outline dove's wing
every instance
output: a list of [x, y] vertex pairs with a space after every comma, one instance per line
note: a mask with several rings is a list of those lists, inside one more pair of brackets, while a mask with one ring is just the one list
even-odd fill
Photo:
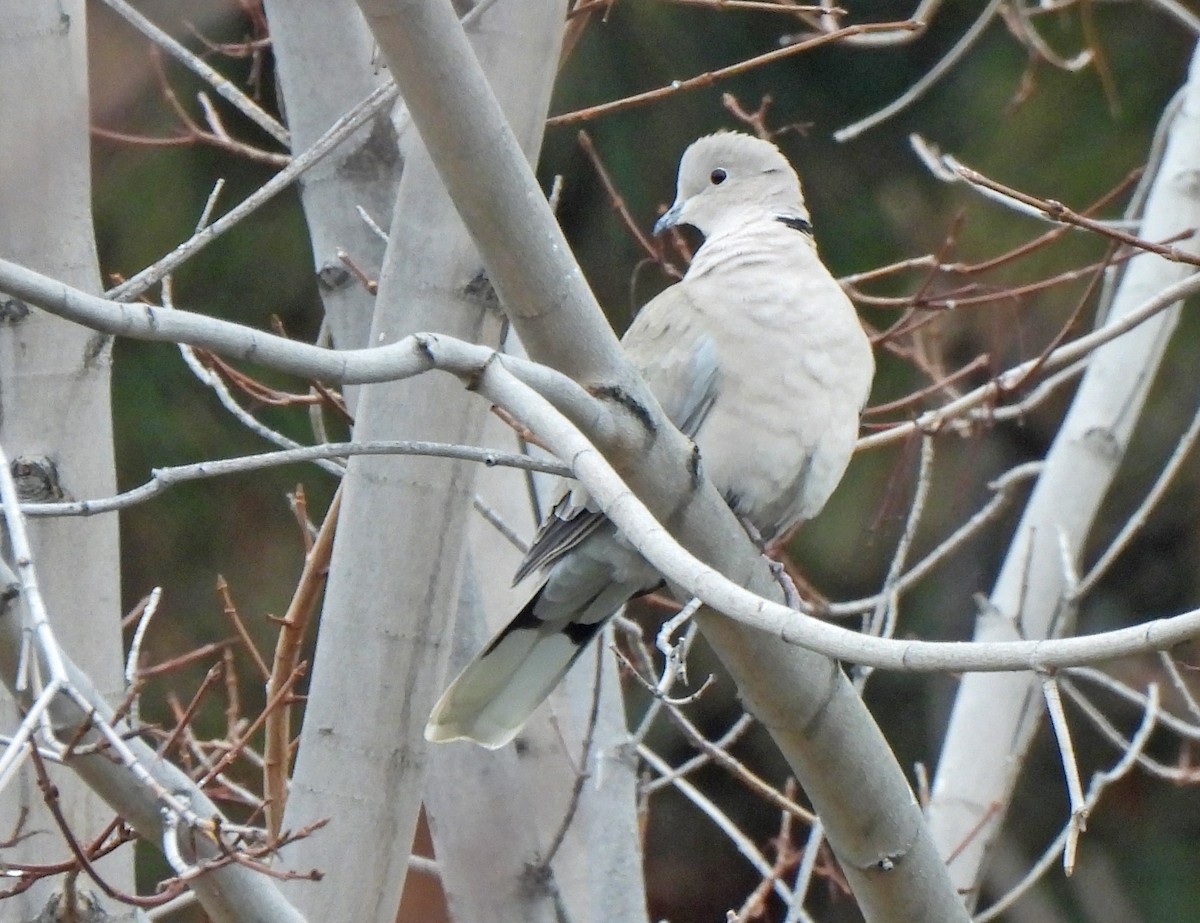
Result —
[[[691, 438], [696, 434], [717, 397], [719, 374], [716, 349], [711, 338], [691, 321], [690, 296], [686, 284], [677, 283], [656, 296], [638, 314], [622, 341], [626, 351], [673, 424]], [[574, 481], [567, 481], [551, 511], [542, 524], [514, 577], [514, 584], [535, 571], [548, 567], [590, 535], [604, 520], [603, 514], [590, 504], [586, 491]]]

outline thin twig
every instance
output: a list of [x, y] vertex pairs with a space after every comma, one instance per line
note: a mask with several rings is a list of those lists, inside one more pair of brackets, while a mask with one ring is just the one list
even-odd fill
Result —
[[[162, 594], [162, 588], [155, 586], [145, 600], [137, 626], [130, 644], [129, 654], [126, 659], [125, 680], [127, 687], [134, 688], [139, 680], [137, 675], [142, 645], [151, 620], [157, 611]], [[135, 695], [130, 701], [129, 720], [134, 727], [140, 725], [139, 704], [139, 697]]]
[[547, 121], [548, 126], [575, 124], [656, 101], [692, 89], [711, 86], [722, 80], [809, 50], [854, 36], [876, 32], [908, 30], [913, 31], [923, 28], [922, 24], [909, 20], [891, 22], [859, 24], [845, 27], [836, 31], [818, 35], [785, 47], [762, 54], [723, 68], [701, 74], [688, 79], [672, 81], [669, 85], [614, 101], [550, 117]]
[[807, 916], [803, 909], [813, 876], [817, 860], [824, 841], [824, 829], [819, 817], [812, 822], [807, 840], [803, 850], [801, 860], [792, 889], [792, 893], [784, 923], [801, 923]]
[[[1122, 756], [1111, 769], [1096, 773], [1092, 778], [1084, 804], [1086, 810], [1091, 812], [1107, 787], [1124, 776], [1136, 766], [1154, 730], [1159, 712], [1159, 697], [1157, 685], [1152, 683], [1147, 691], [1147, 705], [1140, 725]], [[973, 923], [989, 923], [1003, 913], [1032, 887], [1054, 864], [1058, 856], [1065, 848], [1070, 833], [1072, 821], [1068, 821], [1059, 835], [1022, 879], [1002, 897], [974, 918]]]
[[103, 0], [106, 4], [147, 37], [156, 45], [169, 53], [196, 74], [247, 118], [286, 148], [290, 148], [291, 140], [288, 130], [231, 82], [135, 9], [125, 0]]
[[1142, 251], [1153, 253], [1165, 259], [1194, 266], [1200, 266], [1200, 257], [1169, 245], [1144, 239], [1115, 227], [1110, 223], [1093, 219], [1073, 210], [1058, 200], [1040, 198], [1000, 183], [965, 165], [949, 154], [941, 154], [941, 162], [958, 177], [971, 184], [998, 194], [1042, 215], [1049, 220], [1070, 225], [1087, 230]]
[[[315, 541], [306, 555], [301, 575], [287, 611], [280, 621], [280, 630], [266, 688], [267, 700], [275, 700], [299, 667], [302, 646], [326, 583], [342, 498], [342, 485], [338, 485]], [[264, 761], [263, 765], [267, 828], [271, 838], [279, 837], [287, 799], [287, 786], [290, 764], [291, 728], [291, 703], [282, 698], [280, 706], [268, 714], [265, 726]]]
[[1158, 656], [1160, 662], [1168, 676], [1173, 687], [1180, 696], [1196, 721], [1200, 722], [1200, 704], [1180, 672], [1175, 660], [1167, 651], [1161, 651]]
[[[187, 706], [176, 710], [174, 729], [160, 742], [155, 754], [160, 757], [167, 755], [188, 729], [205, 697], [221, 678], [225, 670], [224, 662], [218, 662], [209, 669], [200, 685]], [[171, 702], [177, 702], [172, 695]]]
[[[1015, 500], [1018, 488], [1034, 478], [1042, 471], [1043, 462], [1025, 462], [990, 482], [988, 486], [994, 493], [993, 497], [908, 571], [898, 578], [893, 588], [895, 592], [905, 592], [925, 577], [955, 552], [962, 549], [982, 528], [997, 519]], [[859, 615], [880, 604], [881, 594], [876, 594], [862, 599], [830, 604], [825, 614], [830, 617], [849, 617]]]
[[473, 508], [513, 547], [523, 554], [528, 551], [529, 543], [514, 529], [508, 524], [497, 510], [487, 504], [481, 495], [475, 494], [473, 498]]
[[263, 679], [267, 680], [270, 676], [271, 672], [249, 633], [233, 601], [229, 585], [222, 575], [217, 575], [216, 591], [221, 598], [224, 615], [230, 620], [238, 637]]
[[1042, 690], [1057, 742], [1066, 780], [1070, 807], [1070, 820], [1067, 826], [1067, 837], [1064, 845], [1063, 860], [1064, 872], [1068, 877], [1073, 873], [1079, 836], [1086, 829], [1087, 809], [1069, 727], [1063, 707], [1059, 687], [1053, 674], [1042, 678]]
[[1004, 0], [990, 0], [988, 5], [949, 52], [903, 94], [891, 103], [869, 116], [840, 129], [833, 134], [834, 140], [843, 143], [852, 139], [896, 115], [917, 101], [952, 68], [958, 63], [975, 44], [995, 18]]
[[599, 710], [603, 672], [603, 645], [595, 645], [595, 666], [591, 697], [591, 705], [581, 747], [581, 751], [570, 798], [562, 819], [541, 861], [542, 869], [549, 870], [555, 856], [562, 845], [578, 810], [585, 783], [590, 776], [589, 766], [592, 759], [592, 751], [599, 714]]
[[505, 453], [483, 448], [421, 441], [374, 441], [307, 446], [183, 465], [152, 469], [150, 481], [109, 498], [55, 503], [25, 503], [19, 508], [27, 516], [86, 516], [121, 510], [149, 500], [177, 484], [291, 464], [359, 455], [397, 454], [402, 455], [425, 455], [477, 462], [489, 466], [508, 467], [569, 477], [570, 470], [558, 462], [512, 453]]
[[[769, 876], [764, 878], [744, 902], [740, 910], [734, 915], [726, 915], [730, 923], [748, 923], [763, 916], [767, 908], [767, 900], [775, 883], [782, 880], [784, 875], [799, 864], [800, 855], [792, 845], [792, 829], [794, 821], [794, 815], [784, 810], [781, 814], [779, 829], [772, 842], [774, 846], [776, 857]], [[785, 783], [784, 793], [787, 798], [794, 798], [796, 793], [796, 782], [790, 776]]]
[[213, 778], [234, 762], [248, 742], [262, 726], [271, 712], [283, 705], [295, 684], [304, 675], [306, 664], [300, 663], [281, 687], [268, 700], [262, 712], [248, 727], [242, 736], [236, 741], [232, 742], [229, 751], [196, 783], [201, 787], [211, 782]]
[[206, 227], [150, 266], [105, 293], [107, 298], [117, 301], [129, 301], [136, 298], [188, 260], [218, 237], [233, 227], [281, 192], [369, 121], [388, 107], [398, 95], [394, 83], [388, 83], [376, 89], [337, 121], [304, 152], [294, 157], [289, 165], [214, 223]]
[[[672, 785], [706, 816], [716, 824], [739, 852], [763, 878], [771, 877], [771, 866], [751, 839], [741, 831], [730, 817], [686, 779], [674, 777]], [[638, 753], [656, 772], [665, 773], [670, 770], [669, 765], [644, 743], [638, 746]], [[786, 886], [776, 878], [773, 887], [774, 892], [782, 899], [786, 901], [790, 895]]]
[[[894, 635], [899, 597], [897, 586], [928, 499], [933, 477], [934, 442], [931, 436], [922, 436], [916, 487], [903, 530], [879, 595], [879, 600], [870, 616], [864, 620], [864, 631], [878, 637], [890, 637]], [[869, 673], [861, 674], [863, 681]]]
[[628, 232], [649, 260], [658, 265], [669, 277], [677, 279], [682, 278], [683, 272], [677, 267], [665, 259], [661, 248], [648, 237], [630, 213], [624, 199], [603, 163], [588, 133], [580, 129], [577, 138], [580, 146], [590, 161], [608, 196], [611, 208], [615, 211]]
[[1198, 410], [1188, 428], [1181, 437], [1170, 457], [1160, 471], [1154, 483], [1134, 512], [1126, 520], [1117, 535], [1075, 587], [1070, 599], [1078, 600], [1091, 591], [1104, 576], [1115, 561], [1128, 547], [1130, 543], [1145, 525], [1151, 513], [1164, 496], [1190, 454], [1200, 434], [1200, 410]]

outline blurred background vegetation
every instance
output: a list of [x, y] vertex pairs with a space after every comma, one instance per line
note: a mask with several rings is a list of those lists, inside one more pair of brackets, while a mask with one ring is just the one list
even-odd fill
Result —
[[[721, 103], [728, 92], [751, 112], [769, 95], [768, 123], [802, 175], [822, 255], [838, 276], [938, 250], [960, 217], [952, 260], [983, 261], [1033, 237], [1046, 227], [933, 178], [912, 152], [906, 136], [915, 131], [982, 172], [1012, 186], [1083, 209], [1144, 163], [1156, 123], [1184, 77], [1195, 37], [1153, 3], [1091, 0], [1036, 19], [1043, 37], [1066, 58], [1090, 45], [1098, 63], [1073, 74], [1035, 60], [999, 19], [970, 54], [912, 108], [846, 144], [832, 141], [832, 132], [886, 105], [931, 69], [982, 13], [985, 2], [947, 3], [924, 35], [904, 46], [880, 49], [827, 46], [717, 84], [595, 120], [585, 126], [638, 224], [647, 229], [672, 196], [678, 154], [700, 133], [742, 126]], [[150, 659], [160, 660], [229, 634], [214, 587], [220, 573], [264, 648], [274, 640], [267, 614], [283, 612], [303, 562], [300, 536], [285, 495], [302, 481], [314, 512], [322, 510], [335, 484], [316, 468], [294, 468], [179, 486], [162, 499], [122, 514], [124, 594], [130, 608], [156, 584], [164, 587], [163, 609], [147, 643]], [[1175, 921], [1195, 918], [1200, 901], [1200, 798], [1133, 774], [1090, 821], [1075, 879], [1047, 878], [1057, 917], [1011, 915], [1005, 919]], [[561, 113], [667, 84], [773, 49], [790, 25], [777, 15], [627, 0], [591, 22], [564, 67], [551, 111]], [[102, 268], [117, 277], [132, 274], [188, 237], [216, 180], [226, 180], [218, 214], [261, 185], [273, 170], [205, 146], [140, 146], [97, 137], [94, 147], [95, 213]], [[176, 305], [268, 329], [276, 316], [291, 336], [311, 340], [320, 326], [320, 307], [299, 200], [292, 189], [187, 264], [175, 277]], [[140, 484], [154, 467], [262, 450], [262, 443], [231, 420], [167, 345], [122, 341], [117, 344], [114, 400], [120, 485]], [[911, 495], [915, 455], [911, 446], [860, 455], [827, 512], [803, 530], [792, 550], [806, 576], [832, 600], [868, 595], [882, 580]], [[668, 279], [645, 259], [613, 210], [572, 126], [548, 131], [540, 171], [546, 185], [563, 176], [560, 217], [589, 279], [618, 330]], [[1193, 464], [1081, 614], [1083, 631], [1115, 626], [1196, 606], [1200, 469]], [[653, 800], [646, 846], [652, 918], [679, 921], [721, 919], [758, 880], [729, 842], [678, 797], [664, 792]], [[989, 479], [1021, 460], [1041, 457], [1054, 433], [1066, 396], [1017, 423], [999, 425], [977, 439], [939, 439], [935, 496], [915, 550], [918, 555], [980, 505]], [[102, 5], [93, 4], [90, 22], [95, 126], [164, 138], [178, 131], [152, 67], [148, 44]], [[1036, 354], [1085, 294], [1084, 281], [947, 315], [936, 328], [939, 347], [952, 367], [986, 351], [995, 369]], [[1147, 487], [1192, 414], [1200, 325], [1187, 313], [1095, 540], [1111, 536]], [[901, 633], [933, 638], [966, 638], [972, 629], [972, 594], [989, 590], [1014, 520], [1011, 516], [983, 534], [914, 595], [902, 614]], [[905, 767], [934, 763], [955, 679], [876, 674], [867, 699]], [[1044, 734], [1015, 803], [1004, 848], [1018, 862], [1027, 864], [1057, 832], [1067, 813], [1058, 753]], [[154, 0], [138, 7], [199, 53], [207, 41], [237, 43], [259, 37], [252, 0]], [[1102, 258], [1105, 242], [1081, 232], [986, 277], [998, 290]], [[763, 844], [777, 832], [778, 818], [718, 769], [697, 777], [711, 796]], [[270, 56], [232, 58], [208, 54], [213, 63], [276, 110]], [[874, 401], [892, 400], [925, 383], [906, 363], [882, 353]], [[734, 753], [780, 786], [786, 771], [765, 734], [751, 733]], [[729, 682], [721, 682], [697, 716], [707, 730], [718, 734], [738, 713]], [[899, 19], [911, 13], [912, 2], [848, 2], [849, 21]], [[302, 442], [313, 439], [304, 411], [260, 408], [259, 417]], [[1110, 747], [1080, 728], [1083, 777], [1116, 758]], [[168, 61], [166, 76], [184, 106], [197, 115], [195, 78]], [[921, 278], [913, 275], [867, 287], [874, 295], [912, 292]], [[831, 884], [823, 921], [856, 918]], [[257, 130], [221, 107], [235, 135], [265, 145]], [[242, 688], [247, 714], [262, 704], [258, 681], [248, 672]], [[665, 726], [657, 748], [676, 757], [689, 748]], [[170, 680], [186, 701], [206, 667]], [[864, 319], [883, 328], [895, 312], [864, 308]], [[694, 677], [718, 669], [702, 651], [691, 666]], [[1168, 761], [1188, 758], [1165, 745], [1156, 755]], [[1118, 216], [1124, 197], [1102, 215]], [[146, 718], [171, 723], [165, 711]]]

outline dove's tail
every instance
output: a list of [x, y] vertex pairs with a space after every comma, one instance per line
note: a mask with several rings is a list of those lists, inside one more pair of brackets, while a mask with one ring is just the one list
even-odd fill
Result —
[[426, 740], [437, 742], [466, 739], [495, 750], [513, 739], [533, 712], [549, 695], [601, 626], [603, 620], [588, 624], [578, 622], [554, 623], [542, 621], [533, 611], [542, 594], [540, 589], [520, 612], [455, 679], [434, 707], [424, 732]]

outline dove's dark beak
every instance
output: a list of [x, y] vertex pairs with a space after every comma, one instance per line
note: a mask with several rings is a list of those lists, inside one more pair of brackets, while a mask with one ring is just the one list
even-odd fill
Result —
[[677, 201], [671, 208], [660, 217], [654, 226], [653, 231], [654, 235], [660, 235], [669, 228], [676, 226], [679, 222], [683, 207], [682, 201]]

